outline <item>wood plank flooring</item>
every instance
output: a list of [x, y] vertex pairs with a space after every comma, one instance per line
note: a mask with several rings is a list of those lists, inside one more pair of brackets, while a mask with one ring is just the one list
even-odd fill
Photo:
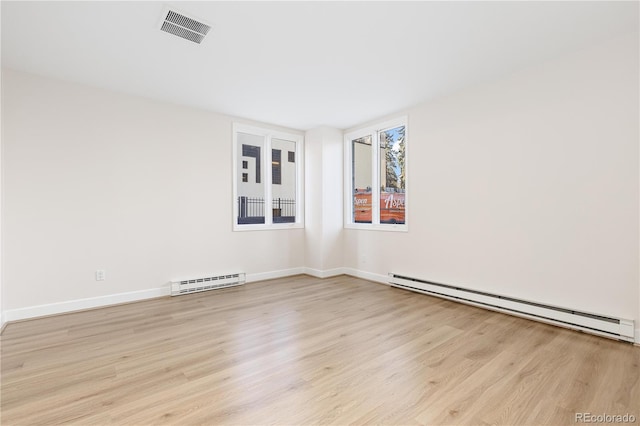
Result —
[[575, 424], [575, 413], [635, 415], [637, 425], [640, 418], [640, 348], [627, 344], [343, 276], [322, 280], [303, 275], [199, 294], [160, 299], [10, 324], [2, 334], [1, 419], [3, 425], [100, 424], [153, 425], [286, 424], [464, 424], [547, 425]]

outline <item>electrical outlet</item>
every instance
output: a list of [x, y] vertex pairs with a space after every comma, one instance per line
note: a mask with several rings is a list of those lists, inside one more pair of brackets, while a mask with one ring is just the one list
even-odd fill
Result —
[[98, 281], [102, 281], [106, 280], [106, 271], [104, 270], [96, 270], [95, 275], [95, 280]]

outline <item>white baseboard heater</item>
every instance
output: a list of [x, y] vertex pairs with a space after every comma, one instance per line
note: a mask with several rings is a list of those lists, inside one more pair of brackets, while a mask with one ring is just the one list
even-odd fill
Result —
[[232, 273], [230, 274], [218, 275], [196, 278], [171, 281], [171, 296], [174, 296], [223, 288], [231, 287], [244, 284], [246, 281], [246, 273]]
[[634, 321], [630, 320], [589, 313], [508, 297], [460, 287], [432, 282], [393, 273], [389, 273], [389, 283], [393, 286], [489, 309], [544, 322], [592, 333], [629, 342], [634, 342]]

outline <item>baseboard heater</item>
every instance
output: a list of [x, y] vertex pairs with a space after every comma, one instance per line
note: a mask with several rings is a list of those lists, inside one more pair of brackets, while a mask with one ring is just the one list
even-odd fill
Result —
[[217, 275], [204, 277], [171, 281], [171, 296], [175, 296], [223, 288], [231, 287], [244, 284], [246, 281], [246, 273], [233, 273], [231, 274]]
[[393, 286], [485, 308], [557, 325], [575, 329], [629, 342], [634, 342], [634, 320], [612, 317], [577, 311], [576, 310], [554, 306], [463, 288], [456, 286], [432, 282], [393, 273], [389, 273], [389, 283]]

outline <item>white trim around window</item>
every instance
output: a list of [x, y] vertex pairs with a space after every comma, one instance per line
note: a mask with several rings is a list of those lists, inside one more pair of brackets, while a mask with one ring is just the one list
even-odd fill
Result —
[[[273, 230], [281, 229], [304, 228], [304, 140], [303, 136], [239, 123], [233, 123], [232, 153], [233, 195], [233, 231]], [[277, 172], [282, 183], [273, 185], [272, 180], [274, 165], [278, 166]], [[243, 140], [253, 140], [259, 142], [254, 146], [250, 146], [245, 153], [243, 149]], [[274, 162], [273, 151], [284, 146], [292, 147], [288, 149], [280, 149], [278, 161]]]
[[[408, 232], [409, 219], [409, 204], [410, 198], [408, 192], [409, 140], [408, 117], [404, 116], [355, 130], [345, 134], [344, 139], [344, 228], [353, 229]], [[402, 185], [395, 185], [401, 188], [386, 188], [384, 182], [381, 183], [381, 162], [382, 150], [373, 148], [380, 146], [382, 136], [385, 132], [404, 127], [403, 144]], [[398, 208], [393, 212], [402, 223], [392, 223], [397, 220], [392, 214], [387, 218], [388, 211], [387, 206], [382, 206], [383, 216], [386, 220], [381, 220], [381, 198], [390, 197], [387, 191], [396, 192], [390, 196], [402, 201], [402, 212]], [[371, 146], [370, 153], [370, 161], [363, 156], [359, 157], [355, 147], [356, 141], [362, 141], [363, 147], [369, 142]], [[366, 210], [360, 210], [357, 215], [355, 204], [360, 202], [366, 203]], [[360, 166], [360, 170], [356, 171], [356, 162]]]

